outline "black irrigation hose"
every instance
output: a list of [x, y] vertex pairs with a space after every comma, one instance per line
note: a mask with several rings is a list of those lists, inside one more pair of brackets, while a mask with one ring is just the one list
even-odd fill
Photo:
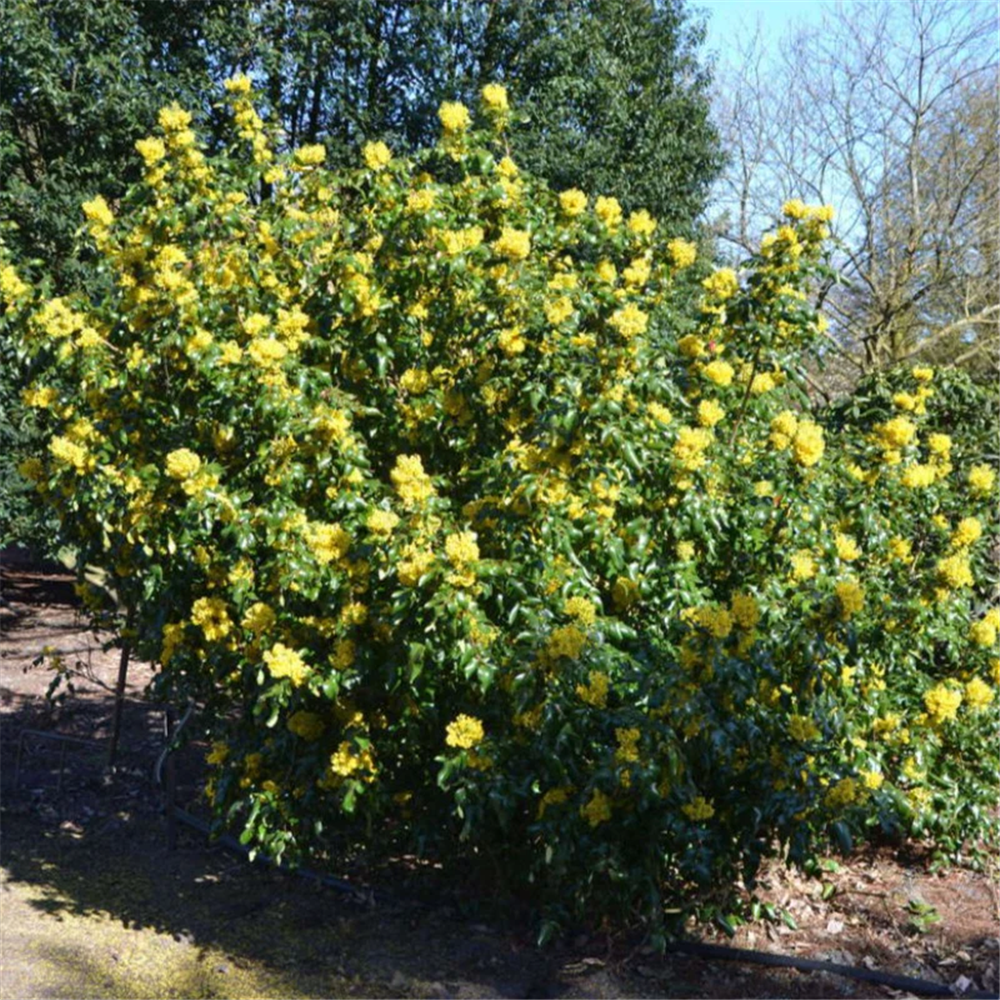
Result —
[[[704, 959], [717, 959], [795, 969], [805, 972], [823, 972], [872, 983], [915, 994], [950, 997], [957, 996], [949, 985], [926, 980], [822, 960], [795, 957], [756, 950], [691, 941], [680, 940], [666, 943], [666, 952], [685, 954]], [[361, 891], [349, 882], [302, 867], [293, 868], [281, 861], [276, 867], [329, 887], [339, 892], [358, 897]], [[177, 820], [210, 837], [211, 831], [209, 824], [174, 806], [174, 815]], [[249, 848], [228, 833], [216, 837], [216, 842], [234, 852], [249, 858]], [[968, 1000], [996, 1000], [996, 995], [985, 992], [967, 992], [959, 995]], [[389, 896], [381, 891], [377, 894], [369, 889], [367, 899], [388, 901]], [[273, 865], [273, 860], [264, 855], [257, 855], [254, 860]]]
[[[825, 972], [883, 985], [917, 994], [954, 997], [956, 993], [946, 984], [854, 966], [850, 966], [822, 960], [800, 958], [760, 951], [691, 941], [677, 941], [666, 944], [667, 951], [678, 952], [704, 958], [729, 960], [809, 971]], [[970, 1000], [996, 1000], [996, 995], [984, 992], [967, 992], [959, 995]]]

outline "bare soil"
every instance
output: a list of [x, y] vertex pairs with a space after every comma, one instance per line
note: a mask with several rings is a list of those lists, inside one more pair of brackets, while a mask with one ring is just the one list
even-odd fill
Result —
[[[183, 997], [899, 997], [902, 992], [840, 976], [645, 952], [632, 941], [584, 936], [541, 951], [534, 947], [532, 929], [502, 915], [484, 924], [475, 904], [438, 873], [437, 894], [414, 892], [396, 872], [389, 903], [362, 886], [348, 894], [244, 860], [182, 826], [175, 850], [168, 850], [161, 791], [151, 777], [163, 740], [163, 709], [142, 697], [153, 672], [148, 664], [131, 663], [119, 756], [113, 769], [106, 766], [119, 654], [86, 630], [66, 571], [4, 553], [0, 586], [0, 998]], [[733, 940], [704, 928], [699, 936], [712, 942], [881, 970], [997, 995], [1000, 928], [996, 872], [933, 871], [919, 849], [901, 856], [885, 850], [859, 854], [825, 875], [827, 900], [822, 884], [773, 864], [764, 877], [765, 895], [790, 911], [798, 928], [762, 923], [739, 930]], [[193, 741], [178, 757], [178, 800], [196, 803], [206, 747]], [[55, 654], [71, 669], [74, 691], [59, 703], [46, 700]]]

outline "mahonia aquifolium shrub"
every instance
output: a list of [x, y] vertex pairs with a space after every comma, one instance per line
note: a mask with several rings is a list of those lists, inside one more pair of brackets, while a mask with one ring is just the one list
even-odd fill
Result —
[[963, 840], [993, 835], [998, 612], [979, 591], [995, 536], [995, 469], [937, 418], [936, 373], [919, 367], [896, 376], [898, 390], [875, 417], [838, 416], [825, 430], [800, 387], [797, 365], [824, 328], [807, 292], [822, 263], [830, 211], [793, 201], [741, 272], [709, 269], [643, 211], [625, 217], [613, 196], [547, 190], [502, 153], [510, 112], [502, 87], [485, 87], [479, 130], [464, 105], [443, 104], [439, 145], [409, 161], [372, 142], [353, 171], [327, 172], [321, 145], [278, 156], [244, 77], [227, 82], [233, 146], [208, 159], [182, 108], [164, 108], [156, 135], [136, 143], [146, 177], [116, 211], [97, 198], [83, 209], [113, 294], [98, 303], [51, 298], [2, 268], [5, 321], [18, 329], [38, 373], [24, 396], [50, 422], [49, 450], [22, 469], [55, 508], [83, 564], [98, 564], [129, 609], [129, 639], [159, 665], [158, 696], [199, 700], [214, 728], [208, 796], [221, 823], [242, 828], [244, 841], [281, 858], [363, 841], [373, 852], [406, 847], [488, 860], [558, 923], [582, 914], [640, 914], [655, 929], [669, 911], [752, 880], [760, 860], [780, 847], [796, 863], [873, 826]]

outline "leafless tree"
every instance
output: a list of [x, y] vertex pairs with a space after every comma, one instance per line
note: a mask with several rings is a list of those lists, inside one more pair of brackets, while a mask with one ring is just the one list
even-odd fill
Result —
[[975, 367], [994, 365], [1000, 338], [1000, 185], [997, 10], [994, 4], [969, 0], [911, 0], [905, 3], [858, 2], [830, 7], [821, 26], [788, 36], [778, 51], [767, 52], [760, 31], [749, 33], [740, 59], [719, 69], [716, 114], [732, 158], [716, 193], [718, 236], [735, 254], [746, 250], [788, 197], [835, 204], [836, 262], [846, 283], [822, 290], [836, 343], [866, 371], [918, 356], [955, 361]]

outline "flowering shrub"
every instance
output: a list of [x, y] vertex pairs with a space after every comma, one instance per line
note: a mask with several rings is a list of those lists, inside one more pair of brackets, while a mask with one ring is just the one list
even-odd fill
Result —
[[995, 471], [937, 416], [934, 372], [900, 374], [898, 398], [880, 415], [812, 414], [798, 377], [798, 361], [824, 328], [807, 294], [821, 263], [829, 211], [793, 202], [740, 273], [701, 266], [694, 246], [663, 232], [645, 211], [625, 216], [613, 196], [549, 191], [501, 154], [509, 107], [501, 87], [486, 88], [481, 131], [463, 105], [443, 105], [441, 142], [412, 161], [369, 143], [353, 171], [327, 172], [321, 145], [278, 155], [243, 77], [227, 83], [234, 145], [208, 159], [182, 108], [164, 108], [156, 135], [137, 143], [146, 178], [115, 211], [98, 198], [83, 209], [114, 293], [99, 303], [53, 299], [2, 269], [6, 322], [16, 324], [39, 373], [24, 397], [51, 422], [49, 451], [24, 467], [87, 562], [104, 566], [129, 612], [130, 639], [159, 666], [158, 696], [203, 701], [214, 741], [209, 797], [221, 823], [242, 825], [244, 841], [280, 857], [361, 841], [373, 850], [415, 844], [499, 863], [511, 885], [530, 889], [557, 923], [579, 913], [638, 912], [656, 929], [669, 909], [745, 882], [777, 845], [803, 863], [833, 835], [842, 843], [873, 824], [960, 840], [989, 834], [999, 614], [977, 590], [995, 533]]

